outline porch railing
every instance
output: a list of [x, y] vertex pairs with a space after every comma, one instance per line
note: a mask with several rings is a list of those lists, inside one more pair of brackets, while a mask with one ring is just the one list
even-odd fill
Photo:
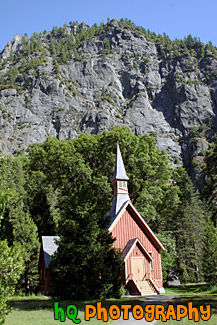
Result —
[[158, 294], [160, 293], [160, 289], [152, 274], [150, 273], [146, 273], [143, 279], [143, 280], [147, 280], [151, 282], [149, 283], [151, 283]]

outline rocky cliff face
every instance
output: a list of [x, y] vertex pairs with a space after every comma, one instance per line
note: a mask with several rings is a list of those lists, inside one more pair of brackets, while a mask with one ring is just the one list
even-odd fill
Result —
[[[27, 148], [31, 143], [44, 141], [48, 135], [55, 136], [59, 139], [72, 139], [84, 131], [93, 134], [109, 130], [114, 126], [127, 126], [134, 134], [141, 135], [151, 132], [156, 138], [158, 147], [167, 151], [174, 166], [184, 165], [193, 176], [200, 187], [201, 181], [200, 177], [203, 166], [203, 156], [208, 144], [217, 128], [217, 82], [216, 78], [217, 62], [217, 57], [202, 45], [198, 51], [204, 48], [206, 53], [199, 58], [197, 53], [193, 52], [174, 55], [174, 49], [170, 49], [165, 52], [161, 44], [153, 41], [148, 41], [145, 35], [129, 27], [121, 26], [117, 21], [113, 20], [105, 26], [102, 32], [89, 39], [82, 42], [76, 49], [76, 54], [64, 64], [57, 64], [49, 51], [49, 44], [51, 37], [51, 33], [45, 33], [39, 36], [44, 60], [29, 68], [23, 68], [23, 61], [22, 57], [24, 42], [28, 38], [16, 36], [13, 42], [9, 42], [1, 53], [2, 63], [1, 67], [2, 79], [2, 85], [0, 93], [0, 118], [1, 122], [0, 135], [0, 146], [3, 152], [10, 152], [15, 153]], [[25, 58], [25, 65], [40, 58], [41, 53], [35, 51]], [[80, 25], [65, 28], [65, 35], [72, 35], [75, 41], [77, 30]], [[7, 86], [8, 80], [13, 77], [13, 71], [11, 67], [16, 68], [14, 83], [15, 87]], [[89, 29], [85, 24], [82, 28]], [[58, 38], [57, 43], [62, 40]]]

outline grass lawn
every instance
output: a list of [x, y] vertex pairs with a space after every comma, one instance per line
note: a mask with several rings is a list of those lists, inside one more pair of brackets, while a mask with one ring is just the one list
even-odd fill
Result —
[[[192, 302], [194, 307], [198, 308], [202, 305], [211, 305], [211, 317], [208, 321], [200, 320], [196, 324], [203, 325], [201, 324], [216, 325], [217, 323], [217, 287], [205, 284], [204, 282], [200, 284], [188, 284], [175, 287], [166, 288], [166, 294], [177, 295], [177, 297], [168, 302], [167, 305], [171, 304], [175, 306], [178, 305], [183, 305], [187, 306], [188, 302]], [[179, 321], [173, 320], [174, 319], [167, 320], [166, 325], [172, 325], [176, 323], [182, 325], [189, 325], [195, 323], [194, 320], [188, 320], [188, 316]], [[165, 322], [157, 321], [156, 325], [165, 324]]]
[[[54, 302], [59, 301], [43, 296], [38, 296], [22, 297], [16, 296], [9, 299], [10, 306], [13, 307], [13, 311], [6, 317], [6, 325], [44, 325], [61, 324], [60, 320], [54, 320], [54, 315], [53, 306]], [[168, 302], [167, 304], [180, 305], [186, 305], [190, 302], [193, 302], [193, 306], [198, 308], [202, 305], [211, 305], [211, 319], [207, 321], [200, 320], [197, 324], [217, 325], [217, 287], [211, 286], [203, 283], [201, 284], [192, 284], [182, 285], [178, 287], [174, 287], [166, 288], [166, 294], [176, 295], [177, 297]], [[107, 311], [109, 307], [114, 304], [120, 307], [122, 304], [135, 305], [141, 305], [145, 299], [137, 296], [132, 298], [112, 299], [106, 300], [102, 302], [102, 307], [106, 307]], [[78, 309], [78, 314], [77, 318], [81, 319], [81, 324], [87, 323], [84, 319], [84, 308], [86, 304], [96, 305], [96, 301], [79, 302], [75, 301], [63, 301], [58, 304], [65, 309], [67, 305], [75, 305]], [[182, 325], [189, 325], [195, 322], [185, 317], [179, 322], [171, 319], [166, 322], [167, 325], [179, 324]], [[88, 323], [95, 324], [103, 323], [103, 321], [92, 317]], [[67, 318], [66, 318], [65, 324], [75, 324]], [[165, 324], [165, 322], [157, 321], [156, 325]], [[107, 324], [113, 322], [110, 318]]]
[[[59, 300], [54, 300], [43, 296], [21, 297], [16, 296], [9, 299], [9, 303], [13, 310], [6, 318], [6, 322], [5, 325], [42, 325], [46, 325], [61, 324], [60, 320], [54, 320], [53, 303]], [[135, 298], [110, 299], [106, 300], [102, 302], [102, 307], [105, 307], [107, 309], [114, 304], [120, 307], [121, 305], [126, 304], [135, 305], [139, 305], [145, 300], [144, 298], [134, 297]], [[78, 314], [77, 318], [81, 319], [81, 324], [87, 323], [84, 319], [84, 308], [85, 304], [89, 304], [96, 305], [96, 301], [88, 302], [63, 301], [59, 303], [59, 306], [64, 307], [68, 305], [75, 305], [78, 309]], [[92, 317], [88, 323], [95, 324], [103, 323], [102, 320], [98, 320]], [[75, 324], [67, 318], [64, 324]], [[109, 321], [105, 323], [108, 324], [112, 322], [110, 318]]]
[[178, 286], [172, 286], [168, 288], [165, 288], [165, 293], [171, 295], [204, 295], [217, 294], [217, 286], [215, 286], [205, 283], [188, 283], [190, 284], [185, 284]]

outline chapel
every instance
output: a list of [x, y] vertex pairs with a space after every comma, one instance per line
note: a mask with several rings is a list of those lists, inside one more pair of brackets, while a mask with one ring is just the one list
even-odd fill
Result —
[[131, 202], [128, 191], [128, 180], [119, 146], [117, 144], [117, 151], [114, 176], [112, 181], [114, 193], [112, 207], [110, 212], [111, 222], [109, 230], [116, 239], [113, 245], [116, 248], [120, 248], [122, 252], [124, 263], [124, 268], [121, 272], [121, 280], [124, 286], [128, 289], [131, 294], [150, 295], [159, 294], [164, 292], [162, 276], [161, 259], [160, 252], [164, 250], [164, 247]]
[[[112, 181], [113, 185], [113, 200], [111, 209], [109, 213], [111, 218], [111, 222], [108, 229], [116, 240], [114, 242], [114, 247], [121, 249], [124, 262], [124, 268], [121, 272], [121, 279], [122, 283], [128, 290], [131, 294], [148, 295], [152, 295], [159, 294], [164, 292], [162, 277], [161, 258], [160, 252], [165, 249], [153, 232], [133, 205], [128, 192], [128, 180], [119, 146], [117, 144], [117, 151], [114, 176]], [[53, 255], [58, 247], [59, 236], [42, 236], [42, 241], [40, 257], [40, 281], [39, 288], [42, 293], [48, 293], [52, 288], [49, 265]]]

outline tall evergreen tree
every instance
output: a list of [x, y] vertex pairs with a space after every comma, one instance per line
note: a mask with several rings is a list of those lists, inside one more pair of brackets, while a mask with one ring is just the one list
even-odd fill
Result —
[[[17, 282], [19, 279], [22, 272], [23, 272], [24, 266], [22, 255], [22, 250], [20, 245], [15, 245], [11, 247], [8, 246], [7, 240], [0, 240], [0, 325], [4, 324], [6, 316], [10, 310], [10, 309], [6, 302], [7, 297], [14, 293]], [[3, 218], [4, 214], [7, 204], [10, 199], [10, 193], [5, 189], [5, 185], [3, 179], [1, 179], [0, 182], [0, 234], [2, 229], [1, 224], [1, 219]]]
[[210, 144], [209, 148], [206, 153], [205, 160], [205, 166], [206, 182], [204, 188], [203, 194], [207, 201], [212, 215], [212, 220], [215, 227], [217, 226], [217, 173], [217, 163], [216, 165], [217, 157], [217, 134], [214, 138], [213, 142]]
[[10, 218], [12, 225], [14, 241], [15, 244], [18, 243], [22, 245], [23, 251], [23, 257], [25, 265], [23, 276], [19, 283], [20, 288], [24, 287], [27, 296], [31, 291], [32, 292], [37, 290], [39, 277], [38, 271], [39, 253], [40, 245], [38, 237], [38, 232], [37, 227], [28, 213], [26, 213], [21, 210], [19, 212], [15, 209], [11, 214]]
[[163, 276], [163, 283], [166, 284], [168, 280], [168, 273], [176, 268], [177, 257], [176, 240], [174, 235], [172, 231], [162, 231], [161, 233], [157, 234], [157, 237], [161, 242], [165, 248], [165, 251], [162, 251], [161, 254], [162, 274]]
[[170, 226], [173, 231], [176, 238], [177, 252], [178, 253], [177, 260], [177, 266], [181, 279], [185, 282], [192, 281], [192, 282], [201, 280], [203, 275], [202, 265], [201, 264], [203, 252], [203, 239], [205, 228], [205, 218], [206, 210], [188, 175], [183, 168], [174, 170], [174, 179], [176, 182], [180, 189], [180, 203], [174, 214], [174, 219]]
[[206, 226], [204, 241], [203, 256], [203, 267], [204, 277], [205, 281], [211, 283], [216, 284], [217, 282], [217, 232], [211, 220], [208, 220]]
[[2, 225], [0, 235], [2, 239], [7, 239], [9, 245], [12, 246], [21, 244], [23, 257], [25, 264], [25, 269], [21, 277], [20, 283], [23, 283], [26, 293], [30, 290], [35, 290], [37, 286], [38, 275], [39, 243], [37, 227], [29, 216], [26, 204], [25, 177], [22, 166], [22, 160], [24, 163], [27, 159], [21, 156], [18, 159], [11, 156], [6, 156], [1, 158], [0, 165], [2, 175], [2, 179], [5, 185], [5, 188], [10, 194], [9, 198], [5, 207], [2, 219]]

